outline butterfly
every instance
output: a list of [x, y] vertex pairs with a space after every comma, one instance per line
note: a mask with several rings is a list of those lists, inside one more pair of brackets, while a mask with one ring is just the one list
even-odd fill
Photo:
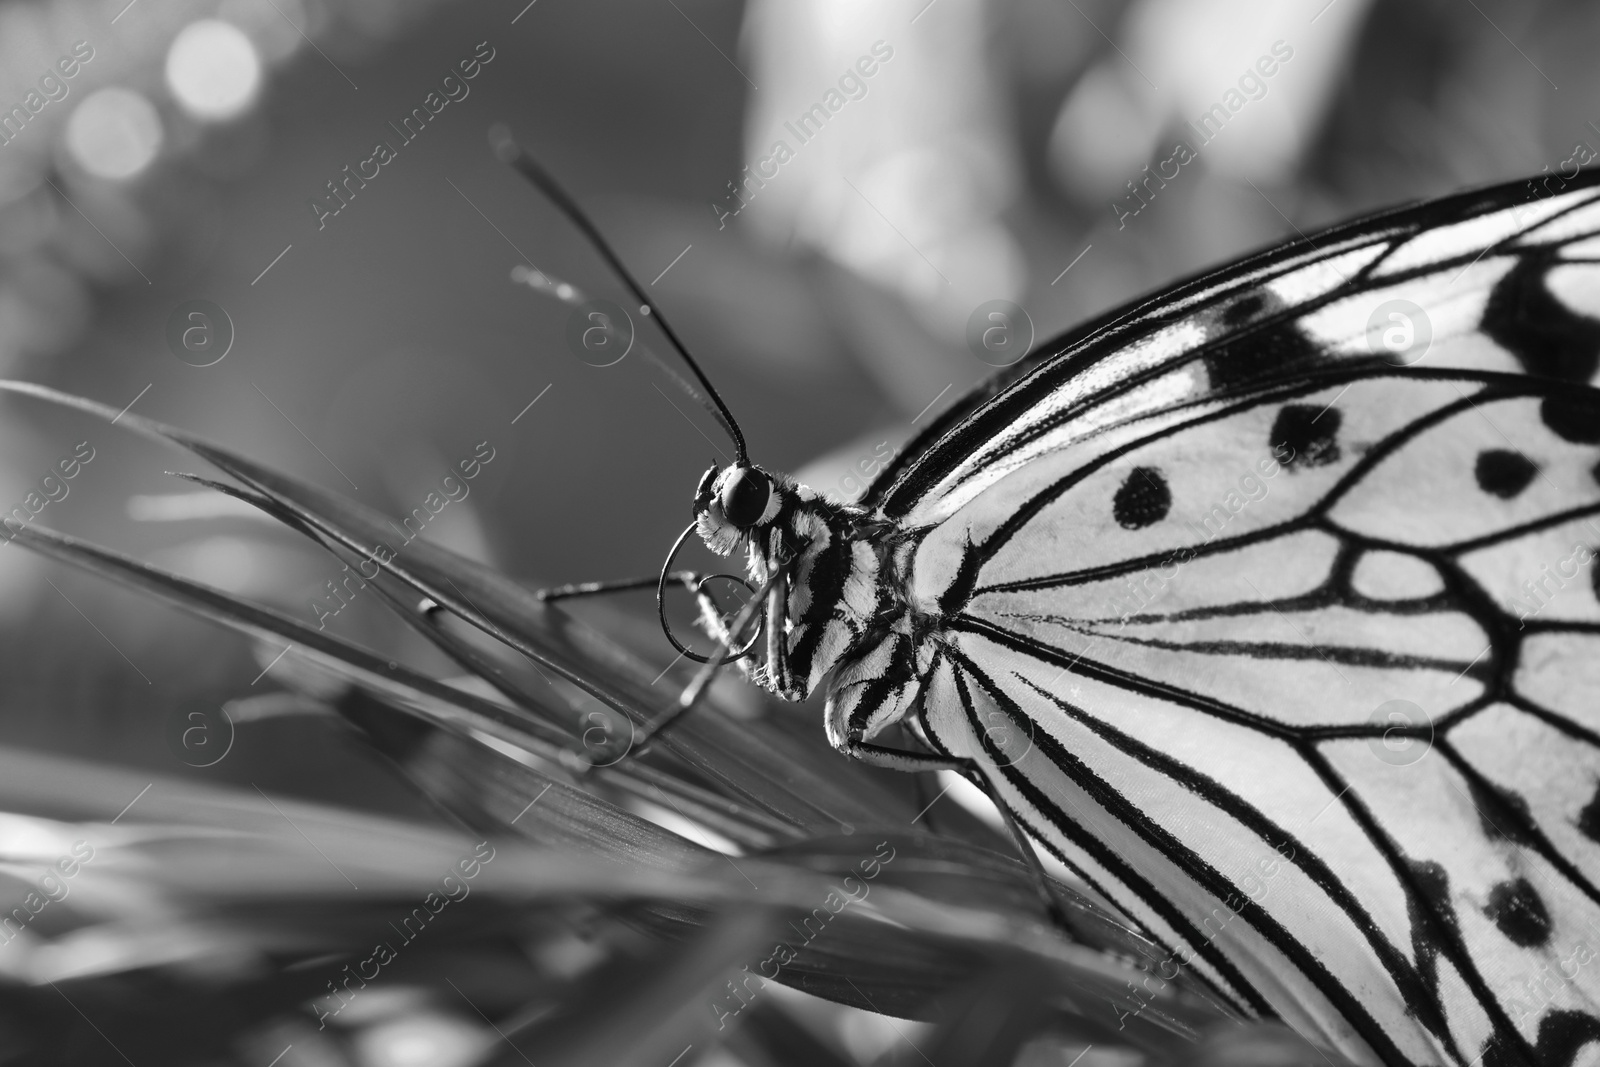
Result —
[[[738, 454], [700, 479], [689, 525], [663, 567], [692, 534], [722, 556], [744, 551], [751, 601], [731, 624], [709, 610], [704, 621], [732, 658], [761, 686], [790, 701], [825, 692], [827, 738], [846, 756], [908, 771], [958, 767], [975, 774], [1010, 817], [1167, 952], [1158, 981], [1186, 974], [1243, 1017], [1279, 1017], [1312, 1040], [1361, 1064], [1562, 1065], [1595, 1061], [1600, 1043], [1600, 527], [1600, 175], [1584, 173], [1557, 188], [1520, 182], [1396, 210], [1295, 241], [1177, 286], [1068, 333], [957, 402], [897, 456], [858, 503], [845, 503], [749, 461], [739, 426], [696, 364], [688, 362]], [[561, 204], [561, 192], [528, 158], [508, 156]], [[630, 277], [589, 224], [578, 219], [625, 280]]]

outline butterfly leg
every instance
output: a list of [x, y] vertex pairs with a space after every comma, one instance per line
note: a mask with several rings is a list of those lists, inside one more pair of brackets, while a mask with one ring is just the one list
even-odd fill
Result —
[[[1075, 932], [1044, 868], [1032, 841], [1000, 798], [989, 789], [985, 780], [982, 787], [1003, 818], [1030, 873], [1031, 879], [1044, 907], [1052, 922], [1064, 932], [1075, 937]], [[975, 773], [970, 777], [981, 779], [981, 775]]]
[[766, 614], [766, 633], [767, 655], [764, 667], [773, 690], [781, 695], [794, 693], [794, 684], [789, 665], [787, 651], [787, 636], [784, 631], [783, 621], [787, 615], [788, 584], [786, 573], [780, 571], [775, 575], [775, 579], [767, 593]]
[[774, 625], [774, 620], [765, 617], [764, 608], [771, 604], [767, 594], [780, 582], [784, 572], [780, 570], [773, 575], [740, 610], [732, 622], [718, 631], [719, 648], [702, 666], [671, 708], [636, 732], [628, 755], [639, 756], [701, 701], [717, 671], [740, 654], [737, 650], [756, 622], [763, 620], [768, 627]]
[[[580, 583], [539, 590], [536, 595], [543, 603], [646, 589], [659, 589], [669, 582], [681, 585], [693, 595], [699, 609], [701, 627], [715, 640], [725, 643], [729, 640], [727, 618], [731, 610], [721, 604], [707, 586], [711, 578], [726, 578], [749, 587], [747, 582], [735, 575], [708, 575], [695, 571], [668, 571], [664, 578], [642, 578]], [[703, 663], [703, 657], [694, 657]]]

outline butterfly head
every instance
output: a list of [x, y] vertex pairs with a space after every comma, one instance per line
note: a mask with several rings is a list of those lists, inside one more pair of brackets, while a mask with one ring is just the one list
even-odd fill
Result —
[[777, 517], [788, 489], [780, 480], [756, 465], [736, 463], [725, 468], [711, 467], [702, 478], [695, 494], [694, 513], [697, 530], [708, 548], [720, 555], [728, 555], [747, 537], [769, 524]]

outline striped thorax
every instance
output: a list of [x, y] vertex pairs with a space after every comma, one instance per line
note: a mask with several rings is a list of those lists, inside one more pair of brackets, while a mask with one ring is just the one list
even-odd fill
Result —
[[763, 662], [747, 670], [754, 681], [786, 700], [803, 701], [837, 668], [840, 672], [830, 690], [830, 739], [843, 748], [833, 722], [840, 682], [853, 675], [850, 667], [870, 660], [876, 673], [909, 678], [909, 608], [903, 596], [905, 585], [895, 561], [903, 556], [897, 529], [865, 509], [831, 501], [815, 490], [752, 464], [708, 469], [695, 493], [695, 526], [707, 547], [722, 556], [746, 547], [748, 579], [758, 590], [777, 573], [763, 608], [766, 630]]

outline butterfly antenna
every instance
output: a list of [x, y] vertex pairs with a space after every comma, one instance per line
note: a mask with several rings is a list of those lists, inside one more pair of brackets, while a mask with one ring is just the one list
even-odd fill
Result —
[[689, 394], [707, 410], [729, 436], [735, 447], [736, 463], [742, 466], [748, 462], [744, 436], [730, 410], [704, 372], [688, 351], [660, 311], [652, 306], [643, 289], [597, 228], [581, 208], [548, 171], [517, 143], [506, 126], [497, 123], [489, 132], [491, 146], [501, 160], [512, 166], [528, 180], [579, 229], [639, 303], [641, 314], [654, 318], [662, 332], [692, 372], [704, 391], [704, 397], [690, 389]]

